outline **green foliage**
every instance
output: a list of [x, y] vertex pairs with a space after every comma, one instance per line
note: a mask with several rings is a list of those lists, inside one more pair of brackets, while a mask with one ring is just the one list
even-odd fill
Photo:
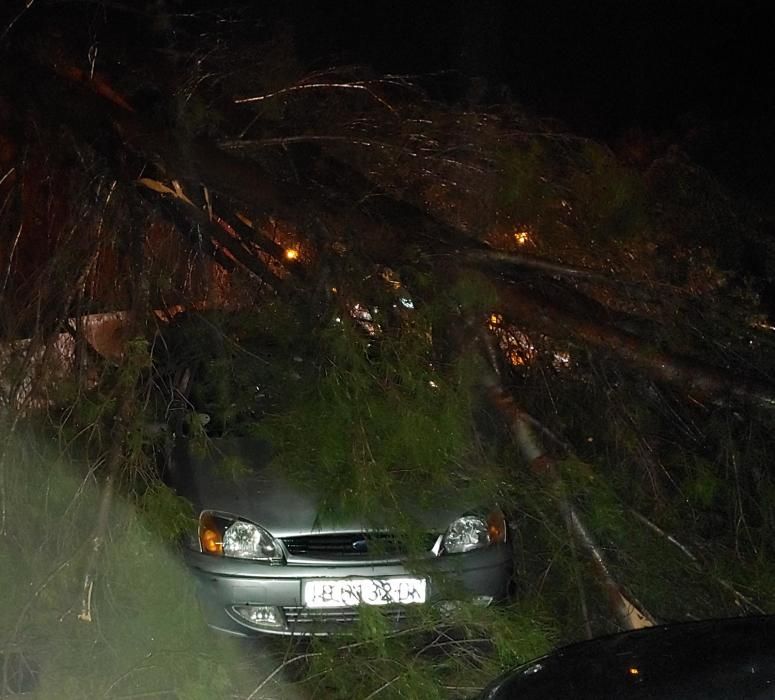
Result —
[[118, 502], [112, 510], [110, 533], [91, 598], [93, 622], [79, 621], [83, 576], [98, 499], [93, 474], [81, 471], [78, 464], [65, 460], [31, 434], [17, 435], [18, 439], [4, 441], [4, 482], [7, 512], [6, 534], [0, 538], [0, 581], [5, 601], [0, 610], [0, 653], [19, 650], [40, 670], [35, 698], [78, 698], [142, 696], [225, 697], [247, 684], [239, 679], [239, 656], [228, 640], [211, 637], [199, 614], [193, 583], [181, 564], [163, 544], [160, 533], [167, 537], [189, 525], [181, 503], [161, 486], [148, 490], [140, 501], [140, 511]]
[[446, 291], [449, 299], [456, 303], [465, 314], [471, 314], [475, 317], [483, 317], [490, 314], [497, 305], [497, 292], [492, 282], [486, 275], [472, 271], [466, 271], [457, 278], [452, 288]]
[[[33, 412], [25, 422], [26, 426], [35, 426], [57, 442], [63, 453], [77, 460], [102, 462], [114, 443], [116, 425], [121, 424], [122, 445], [121, 476], [130, 484], [136, 479], [152, 476], [153, 453], [164, 440], [164, 431], [148, 429], [154, 424], [154, 412], [148, 401], [148, 382], [152, 368], [151, 348], [147, 338], [136, 337], [127, 341], [121, 361], [117, 364], [104, 358], [90, 359], [89, 372], [85, 370], [72, 376], [54, 391], [45, 395], [51, 406], [46, 413]], [[119, 417], [117, 413], [124, 397], [137, 396], [127, 414]]]
[[562, 154], [555, 144], [547, 140], [531, 140], [524, 148], [512, 149], [503, 156], [503, 182], [501, 194], [501, 201], [517, 213], [520, 220], [532, 222], [540, 221], [560, 194], [562, 190], [561, 184], [553, 176], [558, 168]]
[[600, 239], [604, 242], [613, 239], [624, 240], [643, 235], [648, 224], [646, 190], [642, 176], [631, 169], [619, 164], [610, 151], [592, 142], [586, 142], [582, 150], [579, 167], [569, 173], [567, 184], [576, 214], [582, 224], [588, 231], [590, 237]]
[[703, 170], [679, 152], [658, 160], [652, 167], [650, 201], [651, 209], [659, 213], [660, 224], [671, 229], [677, 237], [673, 244], [700, 243], [723, 250], [726, 254], [722, 264], [723, 269], [739, 265], [742, 244], [746, 236], [745, 217], [741, 217], [743, 210], [739, 202], [735, 202], [709, 172]]
[[716, 473], [717, 468], [696, 456], [694, 460], [694, 467], [686, 479], [683, 491], [691, 502], [701, 508], [709, 508], [713, 504], [723, 487], [723, 483]]
[[[156, 371], [168, 385], [180, 371], [190, 372], [191, 389], [188, 403], [196, 409], [186, 411], [185, 421], [188, 434], [195, 436], [212, 435], [242, 435], [247, 433], [265, 411], [274, 410], [284, 402], [284, 388], [300, 379], [299, 371], [304, 367], [292, 359], [305, 351], [299, 340], [305, 337], [302, 321], [293, 314], [293, 309], [276, 304], [268, 304], [262, 308], [244, 312], [215, 312], [191, 315], [179, 320], [164, 332], [164, 350], [156, 355]], [[166, 396], [160, 409], [165, 409], [170, 399]]]
[[624, 240], [642, 240], [651, 227], [648, 211], [648, 187], [642, 175], [634, 170], [620, 164], [610, 150], [590, 140], [547, 136], [546, 138], [528, 141], [523, 148], [510, 150], [503, 156], [500, 200], [509, 219], [539, 231], [543, 244], [555, 254], [579, 244], [598, 247]]
[[472, 417], [473, 413], [471, 386], [463, 362], [442, 373], [433, 364], [429, 330], [419, 320], [414, 328], [399, 334], [372, 340], [361, 335], [355, 326], [347, 322], [324, 334], [318, 382], [302, 388], [286, 412], [266, 418], [260, 430], [276, 447], [278, 466], [302, 482], [318, 484], [323, 493], [328, 516], [349, 514], [366, 515], [384, 519], [386, 512], [396, 511], [393, 519], [404, 516], [400, 504], [433, 499], [440, 489], [463, 485], [460, 477], [488, 480], [487, 468], [474, 449]]
[[556, 632], [546, 617], [528, 604], [498, 608], [483, 608], [466, 604], [450, 607], [411, 612], [405, 624], [398, 632], [384, 620], [390, 615], [377, 609], [360, 609], [360, 621], [352, 636], [345, 638], [318, 638], [313, 642], [310, 667], [299, 687], [311, 696], [336, 698], [366, 697], [371, 693], [387, 698], [446, 698], [459, 696], [455, 689], [465, 689], [466, 693], [489, 682], [504, 669], [540, 655], [549, 649]]
[[153, 482], [142, 494], [138, 500], [138, 510], [147, 528], [162, 542], [174, 541], [186, 533], [195, 531], [197, 521], [189, 502], [178, 496], [170, 489], [158, 482]]
[[[519, 391], [537, 402], [530, 409], [543, 415], [558, 411], [552, 430], [560, 428], [580, 454], [557, 464], [564, 481], [561, 493], [568, 497], [605, 555], [614, 579], [625, 584], [644, 606], [661, 621], [723, 616], [772, 609], [772, 581], [763, 563], [772, 553], [772, 477], [766, 445], [771, 444], [770, 415], [750, 409], [743, 413], [734, 408], [691, 405], [663, 390], [636, 384], [633, 379], [612, 370], [607, 363], [590, 358], [591, 368], [583, 364], [553, 386], [562, 389], [555, 404], [543, 395], [546, 373], [526, 374]], [[570, 549], [567, 527], [558, 514], [551, 490], [524, 477], [514, 485], [513, 500], [527, 514], [521, 523], [525, 572], [518, 584], [532, 594], [536, 580], [542, 582], [541, 596], [559, 621], [581, 620], [578, 581], [585, 592], [594, 632], [609, 629], [610, 612], [602, 602], [601, 590], [581, 548]], [[637, 516], [647, 517], [657, 530]], [[748, 597], [743, 601], [735, 590]], [[574, 634], [571, 626], [564, 634]]]
[[237, 457], [229, 456], [225, 456], [224, 459], [220, 460], [218, 465], [218, 469], [221, 474], [234, 481], [239, 481], [240, 478], [250, 473], [249, 467], [245, 463], [245, 462]]

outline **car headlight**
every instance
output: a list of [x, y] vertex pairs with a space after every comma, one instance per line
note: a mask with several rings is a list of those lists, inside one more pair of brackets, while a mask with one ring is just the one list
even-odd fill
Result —
[[283, 557], [280, 545], [267, 530], [251, 522], [223, 514], [204, 511], [199, 518], [199, 540], [201, 551], [212, 555], [272, 562], [280, 562]]
[[443, 538], [443, 550], [447, 553], [461, 553], [483, 548], [498, 543], [506, 541], [506, 523], [504, 515], [499, 509], [490, 513], [487, 517], [471, 514], [462, 516], [450, 524]]

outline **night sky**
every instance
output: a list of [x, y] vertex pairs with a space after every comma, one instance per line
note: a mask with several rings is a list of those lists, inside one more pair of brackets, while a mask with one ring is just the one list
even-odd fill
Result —
[[[297, 2], [284, 3], [279, 15], [292, 26], [298, 52], [315, 67], [354, 63], [370, 65], [380, 73], [447, 73], [435, 81], [443, 97], [482, 104], [512, 98], [538, 115], [558, 118], [573, 131], [614, 141], [635, 130], [680, 145], [736, 188], [764, 202], [775, 195], [771, 165], [775, 156], [775, 61], [772, 57], [775, 34], [775, 3], [712, 1], [597, 0], [575, 2], [544, 0], [420, 2]], [[466, 78], [482, 78], [471, 85]]]
[[[258, 44], [283, 32], [292, 36], [296, 52], [308, 70], [353, 64], [371, 67], [375, 73], [410, 74], [434, 97], [477, 110], [498, 102], [515, 101], [533, 115], [555, 119], [573, 133], [604, 139], [622, 154], [634, 139], [656, 145], [656, 151], [675, 145], [720, 177], [732, 189], [755, 200], [775, 220], [775, 61], [772, 56], [775, 39], [775, 0], [445, 0], [279, 0], [273, 3], [254, 0], [153, 0], [145, 5], [148, 11], [115, 12], [122, 23], [137, 21], [137, 42], [144, 44], [150, 16], [172, 14], [193, 33], [220, 33], [227, 43], [230, 31], [240, 35], [239, 41]], [[86, 23], [96, 27], [106, 8], [125, 6], [119, 0], [96, 0], [82, 4], [62, 0], [36, 3], [26, 15], [29, 22], [48, 15], [69, 18], [80, 7]], [[170, 45], [175, 43], [175, 31], [170, 24]]]

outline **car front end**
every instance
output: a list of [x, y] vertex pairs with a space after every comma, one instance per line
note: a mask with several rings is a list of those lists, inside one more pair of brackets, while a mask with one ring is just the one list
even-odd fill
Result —
[[206, 617], [211, 627], [234, 634], [317, 635], [340, 631], [357, 620], [361, 604], [381, 609], [396, 625], [402, 622], [411, 606], [444, 605], [463, 598], [485, 606], [506, 596], [512, 571], [512, 559], [505, 518], [497, 509], [488, 515], [468, 514], [454, 520], [443, 533], [425, 532], [415, 551], [401, 545], [393, 534], [383, 531], [328, 529], [276, 537], [257, 523], [218, 512], [203, 511], [199, 520], [198, 546], [187, 548], [185, 558], [197, 581]]
[[[458, 493], [437, 494], [432, 507], [420, 507], [416, 497], [405, 507], [364, 518], [327, 513], [315, 488], [304, 479], [294, 481], [271, 458], [271, 449], [263, 442], [248, 439], [212, 440], [203, 453], [184, 441], [177, 446], [169, 482], [195, 506], [199, 524], [187, 540], [183, 555], [196, 581], [206, 618], [211, 627], [234, 634], [316, 635], [340, 631], [358, 618], [360, 606], [378, 608], [399, 625], [411, 610], [430, 605], [448, 606], [462, 599], [485, 605], [507, 597], [513, 569], [511, 545], [507, 520], [499, 507], [481, 508], [461, 503]], [[240, 469], [229, 471], [223, 465], [239, 463]]]

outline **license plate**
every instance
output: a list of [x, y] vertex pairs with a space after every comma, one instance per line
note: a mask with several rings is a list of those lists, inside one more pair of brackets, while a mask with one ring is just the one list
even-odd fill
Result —
[[422, 578], [393, 577], [382, 579], [357, 578], [347, 579], [317, 579], [305, 581], [303, 588], [304, 605], [309, 608], [329, 608], [354, 607], [362, 604], [376, 606], [395, 604], [417, 604], [424, 603], [426, 599], [426, 580]]

